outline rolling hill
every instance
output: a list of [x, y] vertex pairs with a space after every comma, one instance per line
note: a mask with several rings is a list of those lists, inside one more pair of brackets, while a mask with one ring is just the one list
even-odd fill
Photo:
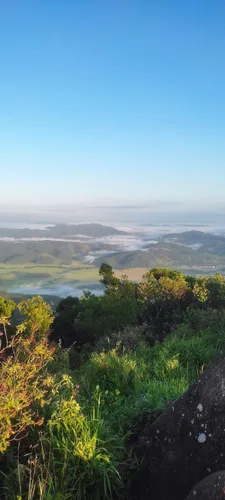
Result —
[[199, 269], [206, 266], [212, 267], [213, 266], [225, 266], [225, 258], [220, 255], [216, 255], [204, 252], [201, 249], [195, 250], [189, 247], [174, 243], [170, 243], [163, 240], [155, 244], [150, 246], [147, 251], [138, 250], [136, 251], [117, 252], [108, 256], [97, 258], [93, 264], [99, 266], [102, 262], [106, 262], [116, 269], [130, 268], [135, 267], [133, 268], [170, 267], [179, 267], [194, 268], [199, 267]]
[[70, 264], [74, 259], [79, 260], [84, 260], [89, 251], [107, 251], [117, 250], [116, 246], [104, 244], [105, 243], [79, 242], [51, 241], [47, 240], [43, 241], [28, 241], [0, 241], [0, 263], [25, 264], [33, 263], [38, 264], [58, 264], [63, 263]]
[[193, 231], [186, 231], [188, 232], [169, 234], [163, 237], [163, 241], [173, 243], [177, 245], [183, 245], [187, 246], [194, 247], [198, 250], [204, 251], [204, 252], [216, 254], [221, 255], [225, 255], [225, 237], [221, 235], [216, 235], [199, 231], [191, 230]]
[[92, 238], [102, 237], [114, 235], [123, 235], [128, 234], [110, 226], [106, 226], [101, 224], [89, 223], [91, 224], [57, 224], [54, 226], [50, 226], [45, 229], [30, 229], [26, 228], [22, 229], [0, 228], [0, 237], [15, 238], [15, 239], [28, 238], [73, 238], [79, 235], [81, 235]]
[[[61, 224], [45, 230], [37, 230], [48, 235], [51, 231], [51, 238], [47, 239], [42, 236], [31, 237], [24, 236], [24, 231], [31, 231], [32, 235], [34, 230], [0, 230], [1, 231], [12, 231], [11, 239], [6, 241], [0, 239], [0, 287], [5, 290], [11, 291], [16, 289], [34, 293], [37, 288], [41, 293], [60, 294], [72, 293], [76, 289], [86, 288], [90, 286], [95, 288], [99, 278], [98, 269], [102, 262], [108, 262], [118, 274], [123, 271], [132, 276], [131, 279], [138, 280], [147, 269], [157, 267], [174, 268], [190, 274], [206, 274], [218, 272], [225, 273], [225, 237], [197, 231], [190, 231], [163, 236], [158, 242], [153, 244], [145, 239], [141, 240], [145, 248], [134, 250], [125, 249], [127, 239], [135, 242], [132, 235], [125, 234], [125, 238], [108, 238], [108, 232], [113, 232], [117, 235], [122, 233], [115, 229], [97, 224], [88, 224], [72, 226], [65, 224]], [[86, 232], [86, 236], [82, 239], [79, 231]], [[75, 235], [77, 233], [77, 241], [72, 241]], [[120, 245], [121, 240], [125, 242], [124, 246]], [[137, 244], [140, 246], [140, 236]], [[104, 240], [103, 232], [107, 239]]]

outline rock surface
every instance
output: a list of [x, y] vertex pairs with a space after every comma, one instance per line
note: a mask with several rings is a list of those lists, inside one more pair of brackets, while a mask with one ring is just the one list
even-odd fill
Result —
[[187, 500], [225, 500], [225, 471], [218, 471], [204, 479], [194, 487], [186, 499]]
[[184, 500], [193, 486], [213, 472], [225, 469], [225, 357], [221, 356], [208, 366], [195, 384], [180, 398], [164, 412], [152, 423], [147, 425], [137, 444], [136, 453], [141, 460], [145, 457], [140, 472], [133, 481], [132, 488], [138, 500]]

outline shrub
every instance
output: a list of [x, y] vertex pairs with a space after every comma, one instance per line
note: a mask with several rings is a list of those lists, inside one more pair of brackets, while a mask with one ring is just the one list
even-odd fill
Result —
[[[9, 345], [8, 344], [9, 339], [8, 338], [8, 334], [7, 330], [8, 326], [12, 326], [10, 324], [10, 320], [14, 310], [15, 310], [16, 306], [16, 305], [13, 301], [4, 299], [3, 297], [0, 297], [0, 325], [2, 325], [5, 339], [4, 340], [5, 346]], [[2, 347], [2, 336], [1, 334], [0, 343], [0, 351]]]
[[45, 337], [49, 333], [49, 329], [52, 322], [53, 318], [52, 310], [49, 304], [48, 305], [41, 296], [37, 296], [30, 299], [22, 301], [18, 306], [19, 310], [24, 317], [24, 321], [20, 324], [18, 328], [18, 332], [22, 333], [27, 336], [31, 336], [31, 341], [38, 338]]
[[47, 364], [52, 358], [53, 350], [48, 347], [47, 340], [43, 339], [37, 342], [32, 342], [31, 338], [24, 338], [18, 335], [11, 341], [11, 348], [4, 351], [4, 358], [0, 367], [0, 412], [1, 416], [0, 425], [0, 452], [4, 452], [13, 438], [18, 437], [29, 426], [42, 424], [42, 419], [40, 416], [40, 406], [44, 405], [47, 399], [48, 393], [48, 389], [52, 382], [51, 378], [46, 376], [45, 368]]
[[129, 351], [133, 351], [139, 347], [140, 345], [145, 343], [145, 339], [146, 329], [145, 325], [141, 326], [129, 326], [125, 327], [122, 331], [116, 332], [106, 336], [102, 337], [96, 344], [95, 348], [95, 352], [108, 351], [117, 347], [117, 352], [125, 350], [129, 352]]

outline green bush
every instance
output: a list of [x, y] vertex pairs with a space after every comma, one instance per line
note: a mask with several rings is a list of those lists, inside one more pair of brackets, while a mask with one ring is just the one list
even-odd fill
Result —
[[100, 353], [104, 351], [109, 351], [117, 347], [117, 352], [121, 351], [121, 352], [125, 349], [127, 352], [136, 350], [141, 344], [146, 344], [146, 326], [144, 325], [142, 326], [126, 326], [123, 330], [103, 337], [96, 343], [95, 347], [95, 351]]

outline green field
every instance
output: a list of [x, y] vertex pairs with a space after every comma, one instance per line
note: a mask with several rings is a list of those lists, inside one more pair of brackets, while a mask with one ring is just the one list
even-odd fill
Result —
[[[48, 289], [55, 289], [56, 295], [61, 293], [56, 288], [63, 286], [78, 289], [93, 287], [99, 282], [99, 275], [98, 268], [91, 265], [75, 261], [71, 264], [67, 265], [62, 263], [58, 265], [46, 264], [0, 264], [0, 290], [9, 291], [13, 292], [14, 289], [21, 288], [21, 293], [36, 293], [27, 291], [29, 287], [44, 289], [48, 293]], [[121, 278], [125, 273], [131, 281], [140, 281], [144, 273], [150, 268], [142, 267], [134, 267], [115, 270], [116, 277]], [[177, 269], [187, 274], [210, 274], [210, 271], [184, 268], [178, 265]], [[45, 293], [44, 291], [39, 293]]]
[[[73, 284], [78, 287], [84, 285], [98, 283], [99, 279], [99, 275], [98, 268], [87, 264], [82, 264], [79, 262], [74, 262], [73, 265], [61, 265], [57, 266], [53, 265], [30, 264], [24, 265], [26, 264], [0, 264], [0, 289], [7, 288], [17, 285], [32, 283], [41, 284], [46, 287], [59, 284]], [[136, 281], [140, 281], [143, 275], [148, 269], [146, 268], [126, 268], [122, 270], [115, 270], [115, 275], [119, 278], [126, 274], [130, 280]]]
[[57, 266], [53, 265], [43, 265], [39, 264], [35, 265], [31, 264], [13, 264], [15, 265], [7, 264], [0, 264], [0, 289], [8, 290], [15, 286], [21, 286], [31, 284], [48, 288], [49, 287], [65, 284], [66, 285], [70, 284], [79, 287], [83, 285], [92, 284], [99, 281], [98, 269], [87, 264], [82, 264], [79, 262], [75, 262], [71, 265], [61, 265]]

